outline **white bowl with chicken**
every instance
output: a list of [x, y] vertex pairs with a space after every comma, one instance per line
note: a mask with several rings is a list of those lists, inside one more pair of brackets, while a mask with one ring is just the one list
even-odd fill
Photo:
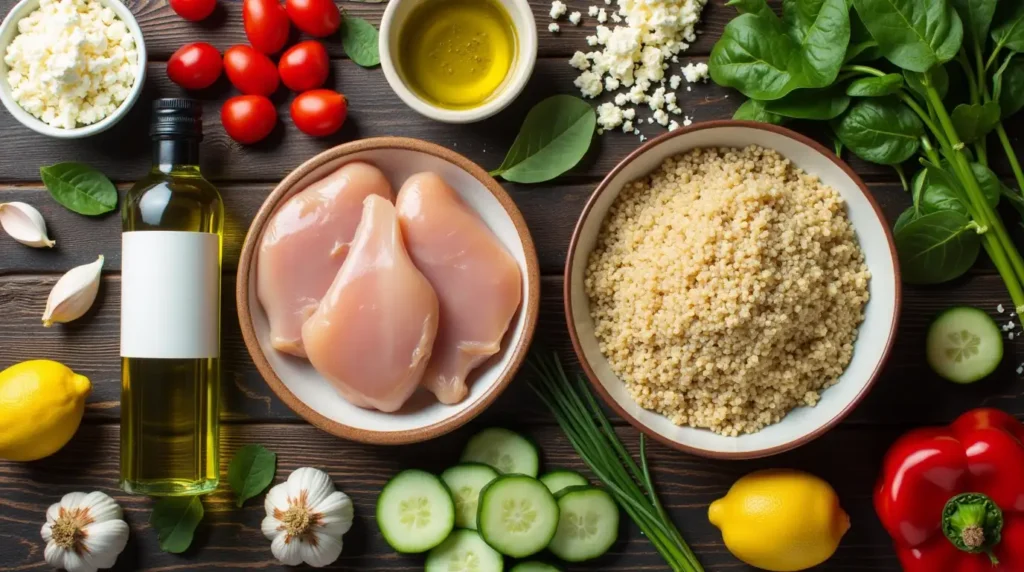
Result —
[[311, 424], [340, 437], [365, 443], [398, 445], [425, 441], [457, 429], [487, 408], [507, 386], [526, 357], [538, 317], [540, 279], [536, 251], [522, 215], [501, 186], [480, 167], [448, 149], [412, 138], [382, 137], [348, 143], [318, 154], [287, 176], [269, 196], [257, 214], [243, 247], [236, 286], [237, 303], [243, 337], [257, 368], [278, 397]]

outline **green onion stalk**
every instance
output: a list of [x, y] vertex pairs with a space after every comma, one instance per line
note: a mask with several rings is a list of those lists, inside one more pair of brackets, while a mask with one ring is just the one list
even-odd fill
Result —
[[576, 451], [620, 506], [637, 525], [674, 572], [703, 572], [703, 568], [667, 514], [656, 493], [646, 457], [646, 443], [644, 435], [640, 437], [639, 466], [619, 439], [585, 380], [578, 374], [572, 383], [555, 354], [547, 357], [535, 352], [528, 362], [535, 375], [529, 382], [532, 389], [552, 412]]

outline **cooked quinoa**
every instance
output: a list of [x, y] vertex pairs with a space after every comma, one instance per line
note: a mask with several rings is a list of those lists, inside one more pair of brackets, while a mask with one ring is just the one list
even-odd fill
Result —
[[754, 146], [743, 149], [698, 149], [666, 160], [655, 173], [626, 187], [611, 206], [586, 269], [585, 282], [600, 348], [637, 403], [666, 416], [676, 424], [707, 428], [725, 435], [749, 434], [778, 421], [796, 406], [817, 404], [821, 391], [835, 383], [850, 361], [868, 293], [870, 275], [839, 194], [774, 151]]

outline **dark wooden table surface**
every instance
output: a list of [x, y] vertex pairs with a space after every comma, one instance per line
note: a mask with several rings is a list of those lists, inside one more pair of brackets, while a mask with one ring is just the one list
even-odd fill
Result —
[[[144, 97], [121, 125], [88, 141], [61, 141], [36, 135], [0, 112], [0, 202], [26, 201], [40, 208], [59, 247], [49, 252], [26, 248], [0, 235], [0, 369], [29, 358], [57, 359], [91, 378], [94, 386], [81, 429], [62, 451], [43, 461], [23, 464], [0, 462], [0, 571], [46, 570], [39, 532], [46, 508], [67, 492], [101, 490], [117, 498], [133, 531], [127, 548], [118, 560], [116, 570], [281, 570], [259, 528], [264, 509], [258, 501], [237, 510], [223, 488], [205, 500], [207, 514], [188, 553], [178, 555], [162, 553], [148, 524], [151, 500], [118, 491], [120, 222], [116, 214], [90, 219], [66, 211], [51, 199], [39, 181], [39, 166], [67, 160], [85, 161], [105, 171], [123, 190], [149, 169], [148, 103], [153, 97], [181, 95], [164, 73], [165, 60], [184, 42], [205, 40], [222, 49], [244, 41], [239, 0], [223, 0], [211, 22], [189, 24], [176, 16], [164, 0], [128, 0], [145, 34], [150, 60]], [[228, 218], [225, 246], [223, 317], [224, 366], [222, 456], [224, 463], [242, 444], [261, 443], [279, 453], [278, 482], [299, 466], [323, 467], [356, 504], [356, 523], [333, 570], [420, 570], [422, 558], [396, 555], [379, 536], [373, 514], [375, 499], [387, 477], [404, 468], [440, 469], [453, 462], [469, 434], [486, 425], [501, 424], [529, 434], [542, 446], [545, 465], [585, 469], [556, 424], [519, 379], [485, 414], [463, 429], [428, 444], [396, 448], [364, 446], [337, 439], [303, 422], [276, 398], [255, 370], [240, 337], [232, 292], [239, 249], [254, 213], [277, 181], [307, 158], [336, 144], [369, 136], [404, 135], [444, 144], [488, 168], [496, 168], [530, 105], [553, 93], [577, 93], [567, 60], [575, 50], [586, 50], [585, 34], [593, 33], [594, 18], [575, 28], [563, 20], [560, 35], [547, 32], [549, 2], [532, 0], [540, 34], [540, 57], [528, 89], [509, 109], [478, 125], [458, 126], [436, 123], [412, 113], [389, 89], [380, 69], [362, 69], [343, 57], [339, 41], [329, 41], [333, 72], [329, 83], [349, 97], [350, 117], [340, 134], [323, 140], [309, 139], [294, 128], [285, 109], [291, 95], [277, 95], [282, 122], [268, 140], [247, 148], [230, 141], [219, 125], [219, 106], [233, 91], [224, 79], [203, 93], [207, 134], [202, 149], [203, 170], [223, 192]], [[817, 569], [835, 571], [887, 571], [900, 569], [871, 506], [871, 494], [883, 452], [900, 433], [914, 426], [947, 423], [967, 408], [990, 405], [1024, 417], [1024, 384], [1014, 370], [1021, 360], [1019, 342], [1008, 342], [1007, 357], [998, 373], [982, 383], [961, 387], [937, 379], [923, 362], [923, 338], [928, 321], [937, 311], [953, 304], [972, 304], [996, 314], [997, 304], [1009, 302], [999, 278], [984, 262], [964, 278], [940, 288], [906, 288], [900, 335], [891, 360], [872, 394], [843, 424], [809, 445], [777, 457], [751, 462], [709, 461], [652, 444], [649, 454], [664, 503], [708, 570], [748, 570], [724, 548], [719, 532], [706, 521], [706, 507], [742, 475], [758, 468], [791, 467], [814, 472], [834, 484], [853, 523], [834, 558]], [[616, 133], [600, 137], [580, 166], [552, 183], [532, 186], [505, 184], [530, 224], [545, 275], [538, 340], [559, 349], [568, 363], [574, 363], [563, 321], [561, 293], [563, 260], [575, 220], [598, 179], [638, 144], [638, 137]], [[50, 287], [67, 268], [94, 260], [97, 254], [106, 255], [102, 290], [93, 311], [72, 325], [43, 329], [39, 320]], [[577, 570], [664, 570], [668, 569], [637, 529], [630, 527], [607, 557]], [[729, 117], [743, 98], [710, 84], [679, 90], [680, 106], [697, 121]], [[909, 201], [891, 170], [852, 160], [892, 222]], [[721, 0], [712, 0], [705, 12], [700, 38], [682, 60], [702, 62], [734, 11]], [[347, 11], [378, 24], [384, 4], [342, 2]], [[620, 436], [633, 449], [638, 445], [637, 431], [618, 420]], [[585, 11], [591, 2], [572, 1], [569, 9]], [[6, 14], [16, 0], [0, 0], [0, 13]], [[648, 137], [663, 131], [644, 125]]]

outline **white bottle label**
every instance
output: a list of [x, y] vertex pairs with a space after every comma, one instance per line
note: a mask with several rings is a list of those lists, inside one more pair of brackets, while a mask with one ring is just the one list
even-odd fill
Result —
[[121, 357], [195, 359], [219, 357], [220, 240], [218, 235], [210, 233], [171, 231], [138, 231], [123, 233], [122, 250]]

